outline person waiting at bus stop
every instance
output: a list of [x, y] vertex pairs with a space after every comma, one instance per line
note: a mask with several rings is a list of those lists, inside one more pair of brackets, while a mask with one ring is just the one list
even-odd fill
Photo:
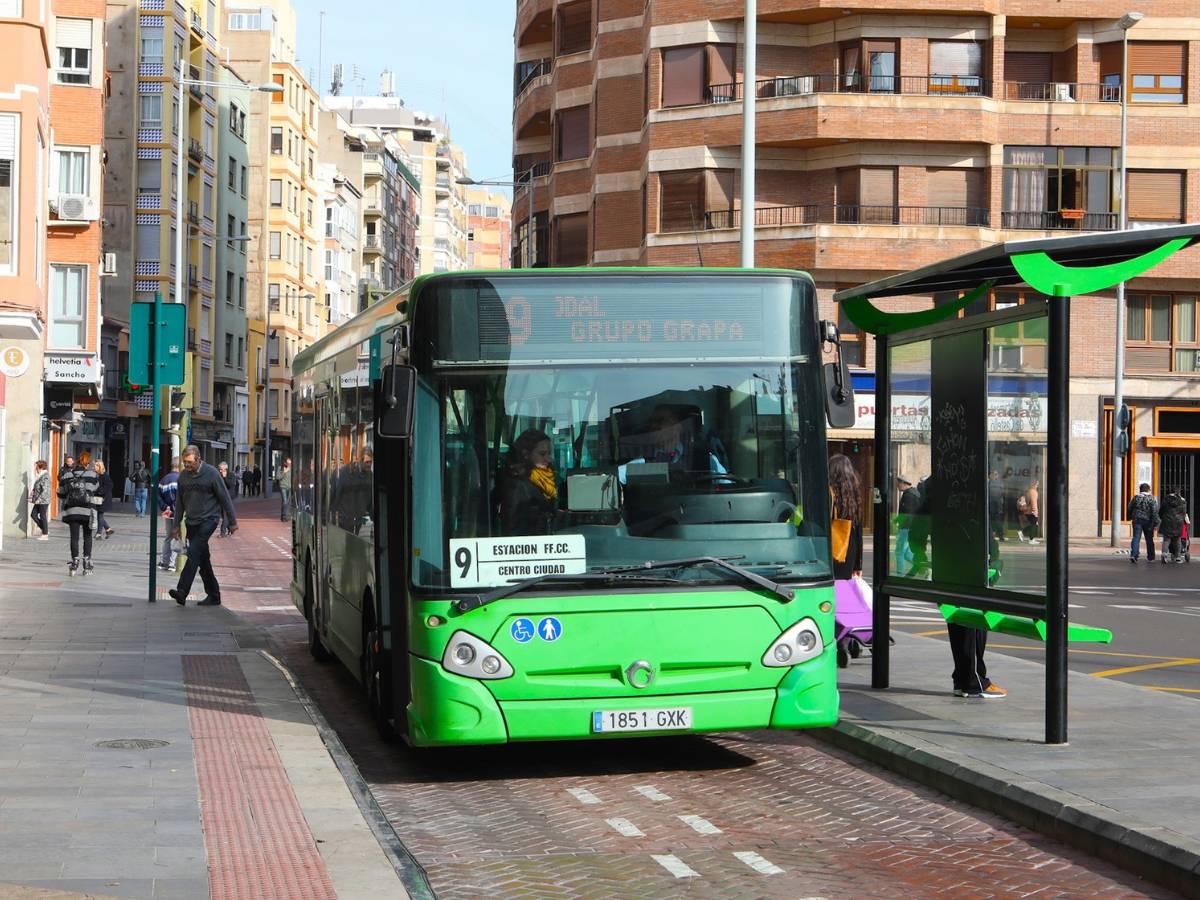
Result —
[[167, 592], [180, 605], [184, 605], [198, 570], [206, 591], [206, 597], [197, 604], [203, 606], [221, 605], [219, 583], [213, 570], [208, 542], [221, 520], [222, 512], [225, 516], [229, 535], [235, 533], [238, 527], [236, 513], [223, 479], [216, 469], [201, 460], [199, 448], [190, 444], [182, 454], [184, 472], [180, 475], [176, 500], [176, 516], [172, 536], [178, 536], [183, 522], [187, 524], [187, 560], [176, 587]]
[[558, 498], [556, 474], [551, 464], [551, 441], [545, 433], [536, 429], [528, 429], [514, 441], [507, 456], [506, 464], [501, 473], [499, 487], [499, 509], [502, 532], [506, 535], [549, 534], [558, 511]]

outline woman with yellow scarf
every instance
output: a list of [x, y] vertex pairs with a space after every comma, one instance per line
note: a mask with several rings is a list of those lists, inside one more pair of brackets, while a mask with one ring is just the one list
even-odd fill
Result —
[[536, 429], [529, 429], [522, 433], [514, 442], [508, 454], [500, 486], [500, 516], [502, 532], [507, 535], [546, 534], [550, 532], [558, 511], [558, 498], [556, 474], [551, 465], [551, 441], [545, 433]]

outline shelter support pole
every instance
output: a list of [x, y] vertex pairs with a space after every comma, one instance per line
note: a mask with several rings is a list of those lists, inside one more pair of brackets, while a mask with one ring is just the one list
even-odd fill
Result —
[[889, 687], [890, 645], [890, 597], [881, 587], [887, 579], [890, 566], [890, 500], [894, 478], [891, 461], [890, 420], [891, 401], [890, 364], [887, 334], [879, 334], [876, 338], [876, 347], [875, 486], [877, 495], [874, 505], [873, 562], [872, 582], [874, 587], [874, 604], [872, 614], [872, 688], [885, 689]]
[[1046, 522], [1047, 573], [1046, 609], [1046, 702], [1045, 743], [1050, 744], [1067, 744], [1068, 646], [1068, 547], [1069, 355], [1070, 302], [1068, 297], [1056, 297], [1049, 302], [1048, 338], [1049, 342], [1048, 421], [1046, 479], [1041, 510], [1050, 512]]

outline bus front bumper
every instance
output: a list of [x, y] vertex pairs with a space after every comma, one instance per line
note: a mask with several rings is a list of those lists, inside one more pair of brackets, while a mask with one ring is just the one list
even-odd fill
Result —
[[[833, 655], [836, 650], [831, 644], [820, 657], [788, 670], [776, 688], [715, 693], [639, 695], [620, 698], [584, 699], [496, 700], [483, 682], [446, 672], [439, 663], [411, 656], [412, 699], [409, 709], [409, 740], [417, 746], [501, 743], [519, 741], [582, 739], [728, 731], [762, 728], [807, 728], [831, 726], [837, 722], [839, 704]], [[597, 735], [592, 730], [593, 714], [598, 711], [679, 708], [692, 709], [692, 727], [686, 731], [631, 732]]]

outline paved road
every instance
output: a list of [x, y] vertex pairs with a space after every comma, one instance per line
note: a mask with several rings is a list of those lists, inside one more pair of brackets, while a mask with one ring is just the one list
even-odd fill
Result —
[[[1093, 549], [1073, 548], [1069, 559], [1071, 621], [1110, 629], [1115, 636], [1111, 645], [1073, 644], [1069, 664], [1071, 669], [1200, 700], [1200, 559], [1181, 565], [1142, 561], [1131, 566], [1128, 556], [1100, 547]], [[936, 637], [945, 635], [942, 618], [930, 604], [895, 599], [893, 603], [893, 625], [898, 629]], [[1044, 655], [1044, 644], [1005, 635], [991, 635], [988, 647], [1037, 660]], [[1030, 555], [1030, 548], [1014, 544], [1010, 556]], [[1002, 668], [995, 672], [996, 681], [1003, 683]]]
[[419, 751], [381, 742], [367, 718], [354, 680], [334, 664], [316, 664], [307, 654], [303, 620], [288, 604], [289, 555], [285, 525], [246, 518], [237, 558], [226, 558], [214, 540], [220, 571], [261, 589], [231, 602], [232, 610], [268, 629], [280, 653], [338, 732], [394, 827], [426, 871], [439, 897], [589, 897], [691, 895], [709, 897], [927, 897], [938, 891], [955, 896], [1165, 896], [1163, 892], [1093, 859], [820, 745], [803, 734], [766, 732], [725, 736]]

